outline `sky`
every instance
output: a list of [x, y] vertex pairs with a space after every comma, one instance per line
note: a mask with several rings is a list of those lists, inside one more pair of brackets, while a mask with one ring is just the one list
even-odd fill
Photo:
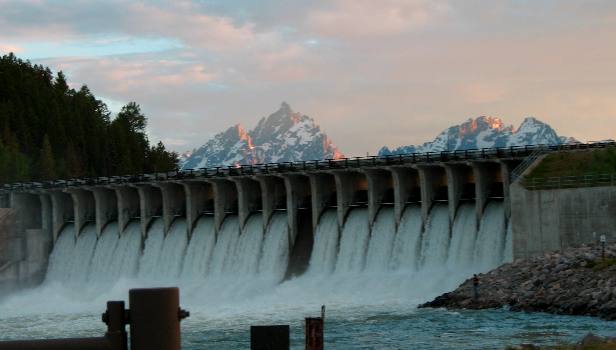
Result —
[[616, 137], [616, 1], [610, 0], [379, 0], [275, 1], [271, 0], [131, 1], [0, 0], [0, 54], [13, 52], [19, 57], [65, 72], [72, 87], [85, 84], [115, 112], [130, 100], [138, 102], [149, 119], [148, 130], [151, 140], [163, 140], [168, 147], [179, 152], [198, 147], [215, 134], [237, 123], [250, 128], [286, 101], [294, 110], [313, 117], [345, 155], [353, 156], [377, 153], [379, 147], [417, 144], [432, 140], [441, 130], [475, 116], [499, 116], [508, 124], [518, 125], [526, 116], [533, 116], [553, 126], [559, 134], [586, 140], [600, 140]]

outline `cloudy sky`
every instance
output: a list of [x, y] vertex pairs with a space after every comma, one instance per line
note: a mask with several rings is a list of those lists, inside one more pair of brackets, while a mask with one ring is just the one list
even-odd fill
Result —
[[174, 150], [183, 151], [202, 144], [211, 136], [237, 122], [252, 128], [258, 119], [276, 110], [282, 101], [287, 101], [295, 110], [314, 117], [346, 155], [374, 153], [383, 145], [417, 144], [431, 139], [441, 130], [475, 116], [493, 114], [516, 126], [525, 116], [534, 116], [552, 125], [561, 134], [589, 141], [616, 137], [616, 0], [485, 0], [339, 0], [317, 1], [229, 0], [189, 1], [90, 1], [0, 0], [0, 53], [13, 51], [20, 57], [66, 72], [73, 87], [86, 84], [115, 111], [128, 101], [138, 101], [150, 119], [149, 132], [153, 140], [161, 139]]

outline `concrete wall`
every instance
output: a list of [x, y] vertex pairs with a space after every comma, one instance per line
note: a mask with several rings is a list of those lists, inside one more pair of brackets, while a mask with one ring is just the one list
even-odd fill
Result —
[[19, 286], [19, 268], [20, 263], [24, 258], [24, 244], [23, 237], [19, 235], [16, 228], [17, 218], [17, 210], [12, 208], [0, 208], [0, 296], [10, 292]]
[[119, 231], [121, 235], [132, 218], [140, 218], [141, 216], [140, 197], [138, 191], [135, 187], [127, 186], [112, 187], [115, 192], [117, 200], [117, 215]]
[[214, 194], [211, 184], [201, 181], [187, 181], [181, 183], [184, 188], [186, 199], [186, 218], [188, 226], [189, 236], [191, 236], [196, 222], [198, 220], [199, 216], [206, 212], [214, 212]]
[[312, 216], [313, 230], [317, 227], [320, 217], [325, 209], [329, 206], [336, 206], [337, 204], [336, 184], [334, 176], [332, 174], [324, 173], [313, 173], [309, 175], [311, 195]]
[[585, 243], [596, 242], [601, 234], [605, 234], [610, 241], [616, 240], [616, 187], [601, 187], [528, 191], [516, 182], [510, 187], [511, 203], [511, 222], [514, 238], [513, 242], [514, 258], [522, 258], [542, 254], [543, 252], [556, 250]]
[[394, 203], [396, 222], [396, 227], [398, 226], [402, 217], [405, 208], [408, 203], [421, 203], [421, 192], [419, 175], [417, 169], [409, 167], [391, 167], [390, 169], [392, 177], [394, 193]]

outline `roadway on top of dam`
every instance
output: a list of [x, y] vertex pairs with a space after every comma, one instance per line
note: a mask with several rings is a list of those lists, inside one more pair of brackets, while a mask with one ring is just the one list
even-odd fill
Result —
[[87, 186], [101, 186], [117, 184], [144, 183], [163, 181], [171, 181], [197, 179], [224, 178], [241, 176], [289, 174], [307, 172], [316, 172], [334, 170], [349, 170], [367, 168], [409, 165], [422, 165], [476, 161], [520, 160], [538, 153], [548, 153], [562, 151], [569, 151], [616, 146], [616, 141], [603, 141], [601, 142], [576, 143], [557, 145], [533, 145], [448, 151], [404, 154], [304, 161], [272, 163], [248, 165], [223, 166], [144, 174], [46, 181], [42, 182], [24, 182], [5, 184], [0, 188], [0, 192], [13, 192], [60, 189]]

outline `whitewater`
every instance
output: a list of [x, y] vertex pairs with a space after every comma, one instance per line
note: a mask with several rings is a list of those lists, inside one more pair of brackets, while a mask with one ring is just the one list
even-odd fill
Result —
[[[368, 220], [367, 208], [355, 208], [350, 211], [343, 225], [339, 225], [336, 209], [328, 209], [323, 213], [315, 230], [313, 249], [307, 271], [301, 276], [285, 280], [293, 239], [287, 224], [287, 212], [276, 212], [264, 228], [262, 213], [253, 213], [243, 225], [235, 214], [227, 216], [218, 231], [211, 216], [203, 216], [197, 220], [191, 236], [185, 218], [176, 218], [166, 233], [161, 217], [154, 219], [143, 239], [138, 221], [131, 221], [120, 236], [117, 223], [109, 223], [98, 238], [93, 225], [86, 225], [76, 239], [72, 223], [65, 226], [54, 245], [45, 280], [39, 287], [10, 296], [0, 302], [0, 339], [34, 337], [89, 336], [101, 334], [105, 329], [98, 316], [108, 300], [126, 300], [128, 288], [145, 287], [180, 286], [182, 307], [191, 311], [192, 316], [183, 322], [183, 349], [217, 348], [224, 349], [247, 348], [249, 325], [276, 323], [291, 324], [293, 348], [302, 348], [302, 318], [318, 314], [321, 305], [327, 305], [327, 348], [402, 348], [433, 349], [490, 348], [516, 344], [513, 333], [528, 334], [526, 327], [545, 333], [545, 327], [558, 327], [558, 333], [546, 339], [574, 338], [591, 327], [601, 334], [602, 321], [558, 316], [513, 314], [503, 310], [487, 311], [452, 312], [441, 310], [417, 310], [417, 305], [454, 288], [474, 273], [485, 272], [512, 259], [511, 231], [508, 227], [502, 202], [492, 201], [486, 206], [483, 216], [478, 221], [474, 202], [462, 203], [451, 223], [447, 205], [435, 204], [424, 224], [419, 206], [411, 205], [406, 208], [398, 224], [392, 207], [382, 207], [372, 225]], [[420, 343], [409, 346], [410, 336]], [[475, 335], [470, 341], [467, 336], [469, 331]]]

